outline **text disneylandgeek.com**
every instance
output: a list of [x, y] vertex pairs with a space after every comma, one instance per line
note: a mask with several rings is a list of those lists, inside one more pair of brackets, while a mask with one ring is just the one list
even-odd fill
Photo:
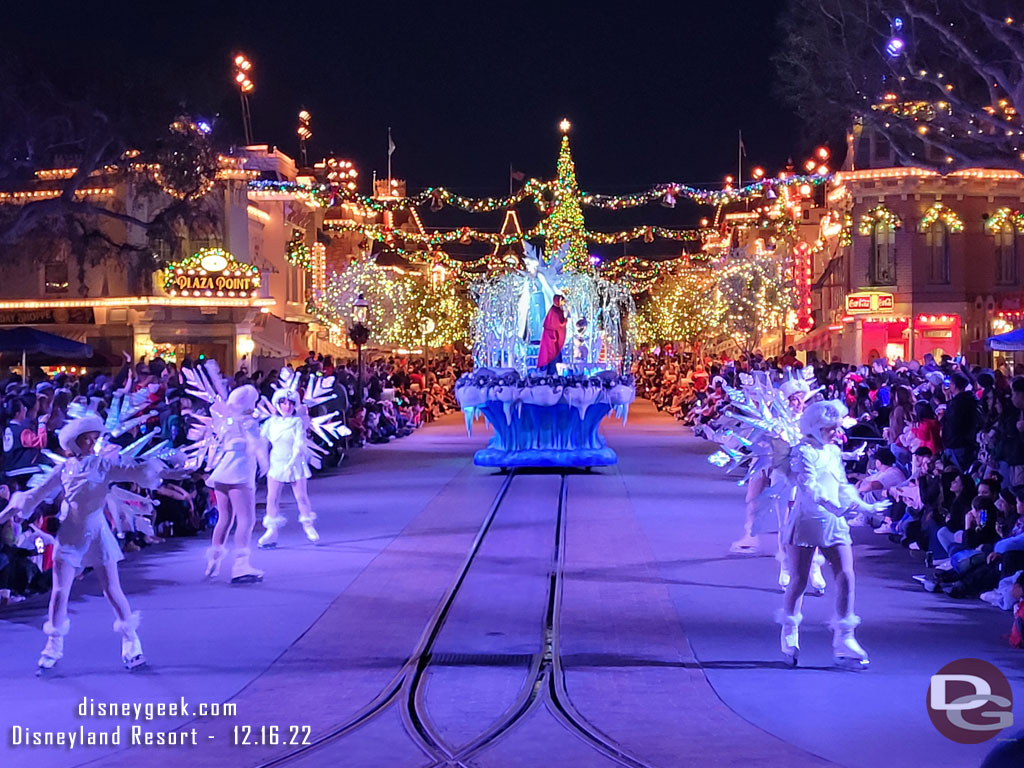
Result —
[[175, 701], [151, 703], [108, 702], [86, 697], [77, 705], [75, 713], [78, 718], [88, 720], [125, 720], [129, 722], [103, 727], [83, 724], [71, 730], [43, 730], [20, 725], [9, 726], [8, 745], [17, 748], [54, 747], [71, 750], [92, 747], [119, 746], [153, 746], [157, 747], [198, 746], [204, 743], [221, 741], [233, 746], [280, 746], [309, 744], [311, 726], [296, 724], [278, 724], [232, 725], [229, 730], [214, 734], [200, 734], [198, 727], [162, 730], [153, 726], [158, 719], [233, 718], [237, 717], [237, 705], [232, 703], [189, 703], [183, 697]]

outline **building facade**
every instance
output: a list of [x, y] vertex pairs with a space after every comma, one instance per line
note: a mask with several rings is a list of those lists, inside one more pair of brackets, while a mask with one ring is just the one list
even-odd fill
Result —
[[[86, 222], [92, 241], [66, 237], [63, 233], [36, 232], [0, 252], [0, 327], [33, 325], [94, 346], [96, 365], [115, 364], [125, 350], [138, 359], [159, 355], [171, 361], [204, 356], [216, 359], [225, 370], [278, 367], [286, 361], [304, 358], [310, 349], [338, 353], [314, 319], [306, 313], [306, 302], [324, 279], [323, 245], [319, 243], [323, 216], [319, 200], [292, 185], [298, 175], [293, 160], [276, 149], [257, 144], [221, 157], [217, 179], [202, 201], [206, 214], [176, 232], [173, 240], [160, 239], [126, 219], [98, 216]], [[146, 221], [173, 200], [143, 188], [135, 177], [97, 174], [81, 195], [96, 205]], [[0, 192], [0, 204], [17, 205], [54, 194], [75, 169], [42, 169], [24, 189]], [[314, 257], [298, 261], [288, 244], [303, 243]], [[200, 263], [192, 254], [221, 252], [226, 256]]]
[[1024, 206], [1024, 178], [1016, 171], [993, 169], [963, 170], [944, 175], [925, 169], [891, 167], [843, 171], [835, 175], [827, 193], [826, 221], [838, 225], [813, 243], [814, 329], [800, 340], [800, 347], [825, 359], [858, 362], [881, 358], [909, 360], [965, 354], [974, 364], [989, 362], [984, 351], [984, 338], [1006, 327], [1005, 314], [1021, 309], [1024, 296], [1024, 220], [1019, 213]]

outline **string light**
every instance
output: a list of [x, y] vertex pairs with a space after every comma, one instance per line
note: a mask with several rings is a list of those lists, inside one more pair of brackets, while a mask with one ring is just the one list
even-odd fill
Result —
[[644, 331], [645, 341], [684, 341], [692, 343], [713, 334], [721, 324], [724, 310], [723, 303], [717, 300], [715, 273], [706, 269], [688, 268], [681, 270], [657, 283], [648, 300], [640, 309]]
[[237, 262], [230, 253], [220, 248], [204, 248], [180, 261], [168, 264], [164, 271], [163, 289], [172, 296], [237, 297], [254, 297], [261, 282], [259, 269], [253, 265]]
[[987, 219], [985, 226], [990, 233], [995, 233], [1014, 229], [1018, 232], [1024, 232], [1024, 214], [1020, 211], [1014, 211], [1007, 207], [1004, 207], [997, 210], [995, 214]]
[[922, 231], [930, 227], [937, 221], [941, 221], [951, 233], [960, 233], [964, 231], [964, 226], [958, 215], [951, 209], [940, 203], [935, 203], [926, 211], [921, 221], [921, 227]]
[[900, 217], [889, 209], [884, 205], [880, 204], [870, 209], [861, 216], [858, 227], [858, 233], [863, 236], [867, 236], [871, 234], [876, 224], [881, 224], [890, 231], [901, 228], [902, 223]]

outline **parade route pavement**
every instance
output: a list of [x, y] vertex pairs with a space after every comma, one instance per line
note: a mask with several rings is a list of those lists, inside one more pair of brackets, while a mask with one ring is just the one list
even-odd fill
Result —
[[[782, 665], [773, 615], [782, 600], [773, 557], [729, 555], [729, 543], [741, 534], [744, 490], [705, 460], [713, 447], [643, 401], [635, 403], [626, 426], [608, 420], [603, 430], [621, 463], [589, 472], [517, 472], [510, 476], [472, 465], [472, 454], [490, 435], [480, 422], [468, 438], [461, 415], [450, 416], [404, 439], [356, 450], [342, 466], [310, 481], [323, 545], [306, 543], [289, 497], [279, 549], [254, 553], [253, 564], [267, 572], [263, 584], [231, 586], [226, 573], [211, 582], [202, 578], [207, 539], [177, 539], [129, 555], [121, 567], [125, 592], [144, 618], [140, 632], [150, 665], [132, 674], [121, 669], [111, 612], [92, 577], [75, 584], [64, 660], [45, 678], [34, 677], [46, 605], [43, 596], [0, 610], [0, 765], [13, 768], [70, 768], [74, 766], [355, 766], [359, 768], [554, 766], [848, 766], [852, 768], [976, 767], [993, 743], [966, 747], [945, 739], [930, 723], [924, 700], [931, 675], [955, 658], [974, 657], [995, 663], [1022, 691], [1021, 653], [1008, 648], [1009, 616], [976, 600], [960, 601], [924, 592], [910, 576], [924, 572], [920, 557], [865, 529], [856, 529], [858, 637], [871, 655], [871, 669], [857, 674], [833, 668], [827, 629], [833, 596], [806, 598], [800, 669]], [[110, 732], [120, 725], [121, 745], [64, 747], [15, 745], [16, 734]], [[79, 716], [82, 702], [139, 706], [128, 717]], [[184, 702], [189, 710], [146, 719], [145, 704]], [[131, 739], [186, 740], [184, 746], [131, 745]], [[220, 714], [198, 711], [203, 704], [221, 707]]]

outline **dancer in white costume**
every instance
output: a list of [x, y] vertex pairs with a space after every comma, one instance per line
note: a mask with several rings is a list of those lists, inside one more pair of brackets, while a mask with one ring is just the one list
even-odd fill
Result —
[[[780, 565], [779, 585], [786, 589], [790, 580], [790, 569], [781, 540], [781, 532], [793, 500], [792, 480], [790, 476], [790, 451], [801, 439], [798, 422], [808, 399], [815, 393], [806, 377], [813, 372], [809, 369], [798, 372], [788, 370], [789, 377], [776, 389], [763, 373], [754, 376], [741, 375], [741, 389], [724, 387], [730, 399], [730, 409], [724, 422], [740, 428], [743, 434], [730, 427], [712, 433], [711, 437], [723, 445], [724, 453], [737, 462], [748, 464], [744, 532], [744, 537], [731, 544], [730, 552], [736, 554], [761, 554], [759, 534], [771, 530], [779, 531], [776, 558]], [[811, 565], [810, 588], [818, 595], [824, 594], [826, 584], [820, 568], [826, 560], [817, 552]], [[734, 450], [741, 445], [748, 451], [740, 454]]]
[[854, 613], [854, 582], [853, 557], [849, 527], [844, 516], [848, 510], [880, 512], [888, 507], [888, 502], [868, 503], [862, 500], [855, 489], [847, 480], [839, 447], [834, 443], [848, 410], [839, 401], [822, 401], [808, 406], [799, 420], [803, 440], [791, 453], [791, 473], [796, 486], [796, 499], [785, 525], [783, 536], [793, 575], [785, 595], [782, 616], [781, 650], [786, 659], [795, 666], [799, 652], [799, 625], [802, 619], [801, 608], [815, 550], [819, 548], [832, 566], [836, 581], [836, 612], [831, 623], [833, 631], [833, 652], [837, 663], [863, 669], [868, 666], [868, 655], [854, 637], [854, 629], [861, 621]]
[[218, 365], [210, 359], [194, 369], [182, 368], [189, 394], [210, 404], [210, 415], [193, 412], [188, 437], [191, 443], [185, 450], [189, 458], [186, 467], [194, 471], [212, 467], [207, 482], [214, 489], [218, 513], [210, 547], [207, 551], [206, 575], [209, 579], [218, 575], [226, 549], [227, 538], [234, 526], [235, 557], [231, 574], [232, 584], [262, 581], [263, 573], [250, 563], [252, 531], [255, 525], [255, 487], [257, 470], [265, 473], [267, 466], [266, 445], [260, 434], [258, 423], [254, 413], [259, 401], [259, 392], [251, 385], [243, 385], [228, 393]]
[[321, 458], [329, 453], [323, 446], [330, 446], [351, 433], [336, 410], [312, 417], [309, 410], [335, 399], [334, 377], [312, 374], [301, 387], [302, 377], [289, 367], [279, 372], [279, 388], [273, 395], [272, 404], [262, 401], [260, 415], [267, 417], [261, 428], [261, 433], [271, 446], [268, 482], [267, 513], [263, 520], [265, 532], [258, 541], [260, 548], [276, 547], [279, 529], [286, 523], [280, 512], [280, 498], [284, 485], [290, 485], [300, 513], [299, 519], [307, 537], [312, 543], [319, 543], [320, 537], [314, 525], [316, 517], [309, 500], [307, 482], [311, 475], [311, 468], [321, 469]]
[[41, 476], [38, 483], [32, 490], [16, 493], [0, 517], [0, 523], [14, 516], [27, 519], [44, 500], [62, 490], [61, 518], [53, 559], [53, 580], [47, 620], [44, 625], [47, 641], [38, 661], [39, 673], [52, 668], [63, 656], [64, 639], [70, 628], [68, 613], [69, 594], [77, 573], [85, 567], [94, 567], [104, 593], [115, 614], [114, 630], [121, 635], [122, 660], [127, 669], [133, 669], [145, 663], [138, 632], [139, 614], [132, 611], [119, 581], [118, 564], [124, 557], [103, 513], [111, 502], [110, 485], [114, 483], [132, 483], [151, 489], [158, 487], [164, 465], [154, 457], [169, 448], [165, 442], [151, 449], [139, 460], [134, 459], [153, 435], [147, 435], [123, 450], [102, 440], [112, 424], [116, 433], [123, 433], [140, 421], [118, 424], [123, 401], [138, 405], [138, 397], [118, 393], [106, 423], [98, 414], [69, 411], [71, 418], [58, 433], [58, 440], [66, 458], [49, 454], [58, 465]]
[[279, 389], [273, 394], [272, 405], [276, 412], [264, 421], [261, 427], [261, 433], [271, 446], [267, 479], [267, 513], [263, 520], [265, 531], [258, 543], [261, 548], [271, 548], [276, 546], [279, 530], [287, 521], [280, 511], [280, 499], [283, 488], [287, 485], [291, 487], [300, 515], [299, 520], [308, 539], [314, 543], [319, 543], [320, 537], [314, 525], [316, 516], [311, 507], [307, 489], [307, 481], [311, 476], [307, 451], [306, 426], [298, 411], [302, 406], [297, 392], [290, 389]]
[[[811, 389], [806, 380], [801, 378], [791, 378], [780, 384], [780, 391], [786, 401], [794, 421], [798, 421], [806, 406], [807, 399], [811, 396]], [[791, 492], [787, 498], [780, 499], [777, 506], [779, 517], [779, 530], [777, 560], [780, 564], [779, 587], [788, 588], [791, 578], [789, 565], [782, 539], [782, 534], [789, 511], [793, 504], [794, 496]], [[824, 556], [816, 550], [812, 560], [809, 584], [811, 589], [820, 596], [825, 593], [826, 583], [820, 567], [826, 563]], [[776, 468], [776, 471], [789, 472], [788, 462], [786, 466]]]
[[231, 572], [231, 583], [250, 583], [262, 581], [264, 573], [250, 563], [252, 531], [255, 525], [255, 487], [257, 470], [266, 471], [266, 445], [260, 434], [258, 423], [253, 414], [259, 398], [258, 391], [251, 385], [244, 385], [231, 391], [225, 402], [212, 405], [211, 412], [218, 421], [217, 428], [223, 453], [208, 478], [208, 483], [213, 486], [217, 502], [218, 518], [207, 555], [206, 577], [213, 577], [218, 574], [228, 535], [234, 525], [235, 557]]

